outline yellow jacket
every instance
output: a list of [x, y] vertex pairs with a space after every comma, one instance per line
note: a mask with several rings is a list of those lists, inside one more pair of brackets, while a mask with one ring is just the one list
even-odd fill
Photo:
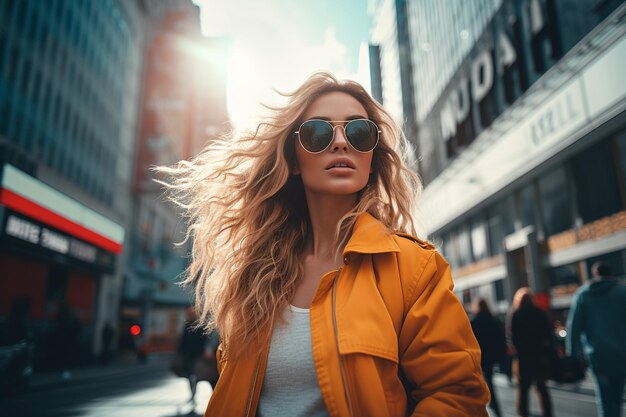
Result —
[[[447, 417], [487, 416], [488, 390], [480, 371], [480, 350], [467, 317], [459, 301], [452, 291], [453, 284], [448, 264], [432, 245], [410, 236], [390, 234], [383, 224], [367, 213], [357, 219], [351, 237], [344, 250], [344, 265], [337, 271], [329, 272], [322, 277], [310, 308], [310, 319], [313, 359], [322, 396], [330, 417], [351, 416], [402, 417], [406, 416]], [[250, 346], [249, 351], [235, 361], [220, 361], [220, 376], [204, 416], [255, 416], [269, 350], [269, 343], [264, 346]], [[409, 387], [409, 398], [403, 386]]]

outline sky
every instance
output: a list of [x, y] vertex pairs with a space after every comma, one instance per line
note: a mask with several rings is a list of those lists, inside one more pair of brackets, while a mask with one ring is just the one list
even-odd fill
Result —
[[272, 90], [291, 91], [298, 87], [311, 73], [322, 70], [330, 71], [340, 78], [348, 78], [363, 82], [369, 90], [369, 77], [363, 61], [359, 66], [360, 49], [365, 48], [369, 37], [370, 19], [368, 15], [368, 0], [194, 0], [201, 8], [203, 34], [207, 36], [229, 36], [232, 43], [228, 65], [229, 79], [227, 88], [228, 108], [233, 123], [237, 126], [250, 124], [264, 112], [259, 103], [270, 104], [280, 103], [280, 96]]

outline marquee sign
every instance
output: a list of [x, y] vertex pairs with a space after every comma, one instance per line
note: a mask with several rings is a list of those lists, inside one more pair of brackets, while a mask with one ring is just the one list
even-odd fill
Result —
[[[13, 242], [21, 242], [22, 244], [33, 245], [49, 253], [64, 256], [69, 259], [103, 268], [107, 270], [113, 270], [114, 255], [99, 248], [39, 222], [27, 218], [11, 211], [8, 211], [5, 221], [1, 230], [0, 236], [6, 240], [8, 237]], [[25, 246], [31, 248], [33, 246]]]
[[[84, 205], [10, 165], [6, 164], [3, 168], [0, 186], [0, 204], [17, 213], [67, 234], [101, 249], [116, 254], [121, 253], [124, 237], [124, 228]], [[65, 250], [65, 245], [56, 235], [51, 232], [36, 233], [34, 227], [26, 226], [18, 220], [12, 220], [9, 231], [15, 233], [17, 237], [35, 244], [47, 244], [50, 249]], [[74, 244], [74, 252], [88, 252]], [[72, 246], [68, 243], [68, 252]]]

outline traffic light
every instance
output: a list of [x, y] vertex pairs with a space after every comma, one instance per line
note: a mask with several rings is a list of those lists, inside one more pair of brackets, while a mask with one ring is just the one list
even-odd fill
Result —
[[136, 336], [138, 336], [141, 332], [141, 328], [139, 325], [135, 324], [130, 327], [130, 331], [131, 335]]

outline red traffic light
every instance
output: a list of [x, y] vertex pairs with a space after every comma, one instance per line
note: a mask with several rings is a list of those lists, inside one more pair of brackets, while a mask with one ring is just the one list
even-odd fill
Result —
[[141, 327], [138, 325], [133, 325], [130, 327], [130, 331], [131, 335], [136, 336], [140, 334], [141, 332]]

